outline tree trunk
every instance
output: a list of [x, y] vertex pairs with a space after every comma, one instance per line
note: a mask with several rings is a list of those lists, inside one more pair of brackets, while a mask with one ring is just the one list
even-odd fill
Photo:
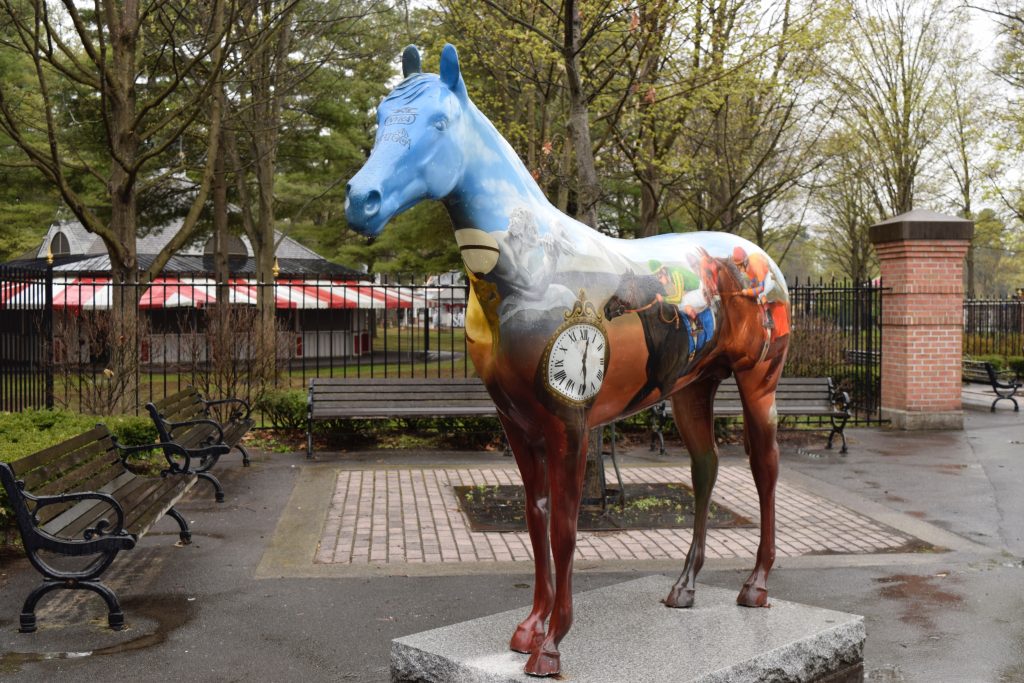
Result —
[[212, 188], [213, 210], [214, 256], [214, 271], [216, 287], [216, 299], [218, 309], [225, 308], [229, 305], [229, 291], [228, 280], [230, 276], [227, 245], [229, 236], [228, 229], [228, 215], [227, 186], [224, 139], [222, 134], [217, 146], [217, 155], [214, 161], [214, 175]]
[[598, 226], [597, 204], [600, 197], [600, 192], [590, 133], [588, 109], [580, 75], [579, 58], [579, 48], [581, 32], [581, 20], [576, 0], [568, 0], [565, 4], [563, 52], [569, 96], [569, 112], [568, 130], [575, 154], [576, 161], [577, 199], [576, 216], [578, 220], [594, 228]]
[[134, 122], [136, 117], [135, 62], [137, 52], [138, 16], [126, 7], [116, 21], [111, 21], [109, 27], [111, 39], [112, 81], [105, 88], [110, 103], [109, 120], [111, 160], [108, 187], [111, 209], [110, 230], [118, 244], [108, 249], [113, 286], [107, 345], [108, 362], [103, 374], [107, 385], [97, 388], [98, 409], [108, 410], [112, 413], [124, 412], [138, 403], [139, 319], [138, 304], [141, 298], [136, 240], [137, 224], [137, 198], [134, 168], [139, 148]]

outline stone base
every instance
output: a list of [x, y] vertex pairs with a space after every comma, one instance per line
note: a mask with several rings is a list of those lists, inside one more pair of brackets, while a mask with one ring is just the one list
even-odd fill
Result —
[[938, 412], [918, 412], [882, 407], [881, 411], [881, 419], [890, 421], [891, 428], [911, 431], [924, 430], [963, 430], [964, 417], [963, 410]]
[[[806, 681], [841, 683], [862, 680], [862, 661], [865, 632], [863, 617], [774, 599], [769, 610], [736, 606], [736, 591], [699, 585], [693, 609], [669, 609], [661, 604], [673, 581], [657, 575], [575, 595], [575, 625], [561, 645], [562, 680], [590, 683], [615, 683], [641, 679], [644, 683]], [[539, 680], [522, 673], [527, 656], [507, 649], [517, 623], [528, 614], [529, 606], [393, 640], [391, 650], [391, 681], [398, 683], [520, 683]]]

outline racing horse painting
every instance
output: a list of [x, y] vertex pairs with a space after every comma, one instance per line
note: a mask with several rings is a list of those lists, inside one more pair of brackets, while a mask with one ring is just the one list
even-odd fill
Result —
[[[378, 106], [376, 138], [372, 153], [347, 186], [346, 215], [349, 226], [368, 236], [378, 235], [393, 216], [426, 199], [440, 200], [448, 210], [471, 286], [466, 318], [467, 351], [495, 404], [524, 483], [528, 529], [536, 568], [532, 609], [511, 635], [510, 649], [528, 654], [524, 671], [537, 677], [560, 673], [559, 645], [572, 625], [572, 568], [589, 430], [669, 398], [690, 457], [696, 510], [693, 539], [681, 574], [663, 601], [669, 608], [693, 606], [696, 577], [704, 561], [707, 515], [719, 464], [711, 420], [714, 393], [721, 379], [734, 374], [742, 398], [745, 444], [760, 500], [760, 541], [753, 570], [738, 594], [739, 606], [767, 606], [767, 579], [775, 558], [775, 490], [778, 466], [774, 396], [788, 347], [788, 292], [776, 266], [756, 245], [726, 233], [671, 234], [636, 240], [615, 239], [576, 221], [550, 204], [517, 154], [469, 99], [454, 46], [443, 47], [438, 75], [421, 73], [419, 52], [410, 46], [403, 55], [403, 78]], [[658, 278], [664, 317], [646, 324], [666, 326], [664, 341], [681, 334], [675, 343], [649, 343], [640, 316], [612, 300], [624, 277]], [[702, 348], [691, 356], [687, 335], [673, 328], [682, 316], [704, 320]], [[651, 355], [671, 356], [651, 365]]]

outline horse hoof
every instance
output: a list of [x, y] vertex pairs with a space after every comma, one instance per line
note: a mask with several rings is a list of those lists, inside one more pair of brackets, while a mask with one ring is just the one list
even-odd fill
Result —
[[512, 638], [510, 644], [510, 650], [525, 654], [530, 654], [538, 649], [544, 637], [544, 632], [531, 629], [521, 624], [517, 629]]
[[741, 590], [737, 599], [737, 604], [741, 606], [750, 607], [766, 607], [768, 604], [768, 593], [767, 588], [759, 588], [751, 584], [745, 584]]
[[560, 654], [556, 651], [553, 652], [537, 649], [530, 657], [524, 668], [525, 673], [532, 676], [543, 677], [557, 675], [560, 671]]
[[689, 608], [693, 606], [694, 602], [695, 590], [683, 588], [677, 589], [674, 588], [663, 602], [667, 607], [674, 608]]

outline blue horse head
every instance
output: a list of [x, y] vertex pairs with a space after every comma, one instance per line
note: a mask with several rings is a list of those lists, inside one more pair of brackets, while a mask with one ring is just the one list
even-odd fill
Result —
[[452, 142], [453, 133], [462, 125], [462, 113], [467, 107], [468, 100], [455, 48], [447, 44], [441, 56], [440, 75], [420, 73], [420, 57], [415, 47], [407, 47], [403, 56], [403, 79], [381, 103], [377, 111], [377, 130], [374, 148], [368, 161], [347, 186], [346, 215], [349, 225], [364, 234], [377, 235], [391, 218], [425, 199], [443, 199], [454, 189], [464, 163], [464, 153], [460, 146]]
[[349, 226], [366, 235], [378, 235], [391, 218], [426, 199], [444, 200], [456, 223], [469, 222], [486, 230], [502, 229], [507, 225], [510, 211], [494, 198], [515, 197], [520, 201], [548, 203], [514, 151], [469, 99], [455, 47], [449, 44], [442, 49], [439, 75], [420, 73], [420, 53], [411, 45], [403, 54], [403, 79], [378, 106], [376, 139], [372, 153], [366, 163], [347, 185], [346, 216]]

